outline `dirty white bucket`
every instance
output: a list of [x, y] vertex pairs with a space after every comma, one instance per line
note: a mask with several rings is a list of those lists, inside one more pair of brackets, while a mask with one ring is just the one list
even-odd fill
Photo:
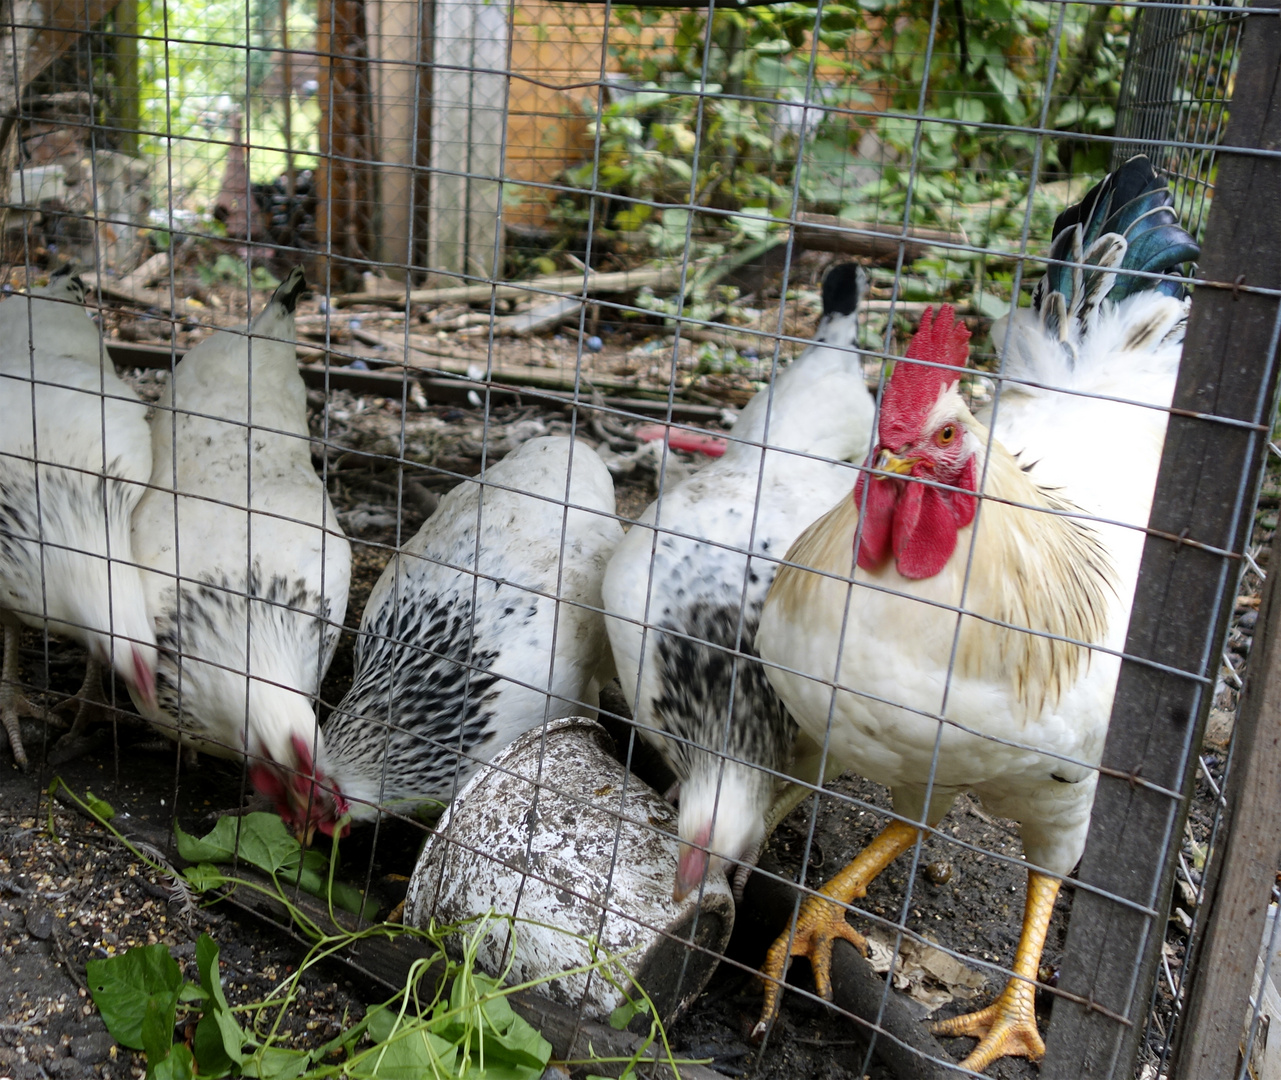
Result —
[[[564, 718], [525, 733], [476, 773], [445, 813], [421, 854], [408, 890], [404, 922], [417, 926], [450, 924], [491, 911], [518, 916], [516, 946], [508, 981], [516, 983], [543, 978], [593, 961], [587, 938], [618, 958], [651, 997], [665, 1023], [675, 1019], [701, 992], [729, 940], [735, 910], [728, 885], [719, 877], [679, 903], [672, 899], [677, 854], [676, 811], [611, 756], [612, 739], [599, 724], [584, 718]], [[625, 1001], [622, 993], [598, 974], [572, 974], [544, 983], [541, 992], [594, 1018], [605, 1019]], [[484, 940], [478, 955], [479, 966], [495, 975], [503, 970], [509, 938], [505, 921]], [[614, 980], [636, 995], [616, 972]]]

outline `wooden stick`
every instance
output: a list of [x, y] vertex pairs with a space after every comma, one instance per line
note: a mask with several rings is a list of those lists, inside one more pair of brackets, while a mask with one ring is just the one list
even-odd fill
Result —
[[519, 283], [491, 283], [411, 290], [406, 294], [404, 287], [390, 288], [391, 283], [382, 284], [373, 291], [335, 295], [330, 302], [336, 306], [345, 307], [357, 304], [382, 304], [403, 305], [407, 294], [411, 304], [439, 305], [465, 303], [482, 303], [493, 297], [500, 299], [524, 298], [541, 293], [595, 296], [631, 292], [647, 286], [660, 291], [677, 287], [680, 281], [680, 265], [649, 267], [610, 273], [578, 273], [543, 276]]

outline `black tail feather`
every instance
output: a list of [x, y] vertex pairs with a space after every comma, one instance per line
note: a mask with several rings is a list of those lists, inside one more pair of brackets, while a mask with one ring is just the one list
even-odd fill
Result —
[[[1120, 266], [1112, 269], [1166, 274], [1197, 258], [1200, 250], [1193, 237], [1179, 225], [1168, 186], [1146, 157], [1139, 154], [1097, 184], [1076, 204], [1057, 217], [1050, 252], [1051, 259], [1089, 262], [1091, 250], [1101, 237], [1115, 233], [1125, 238], [1128, 246]], [[1176, 296], [1185, 295], [1185, 286], [1180, 280], [1160, 281], [1117, 272], [1106, 297], [1114, 303], [1140, 291], [1157, 291]], [[1081, 273], [1070, 266], [1052, 262], [1037, 290], [1042, 296], [1047, 292], [1061, 292], [1072, 305], [1074, 285], [1081, 285]]]

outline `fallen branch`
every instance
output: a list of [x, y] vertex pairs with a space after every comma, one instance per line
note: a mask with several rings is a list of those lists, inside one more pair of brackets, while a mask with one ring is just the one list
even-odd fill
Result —
[[335, 295], [330, 302], [339, 308], [358, 304], [381, 304], [404, 305], [407, 295], [410, 303], [422, 305], [471, 304], [486, 302], [492, 298], [503, 299], [525, 298], [542, 293], [552, 295], [593, 296], [631, 292], [647, 286], [659, 291], [676, 288], [680, 282], [680, 264], [666, 267], [645, 267], [624, 271], [605, 273], [580, 272], [540, 277], [517, 283], [482, 283], [471, 285], [438, 287], [406, 291], [401, 287], [394, 290], [384, 287], [372, 291]]
[[189, 314], [197, 310], [189, 300], [171, 294], [170, 290], [146, 288], [131, 281], [132, 275], [114, 281], [96, 272], [88, 272], [81, 275], [91, 293], [100, 292], [102, 296], [134, 305], [146, 310], [154, 309], [177, 316]]
[[931, 248], [943, 245], [967, 246], [968, 240], [962, 233], [918, 226], [890, 225], [839, 218], [833, 215], [801, 214], [794, 228], [795, 243], [800, 247], [865, 257], [879, 261], [895, 261], [902, 245], [904, 261], [910, 262], [925, 255]]

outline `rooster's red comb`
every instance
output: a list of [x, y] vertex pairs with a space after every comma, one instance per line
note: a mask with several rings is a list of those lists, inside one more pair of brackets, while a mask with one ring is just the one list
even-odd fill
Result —
[[[927, 308], [905, 354], [906, 360], [922, 360], [925, 364], [898, 361], [882, 397], [879, 431], [881, 445], [896, 447], [917, 436], [921, 425], [942, 391], [956, 383], [968, 357], [969, 330], [955, 315], [951, 305], [942, 305], [935, 314], [934, 308]], [[936, 364], [948, 367], [927, 366]]]
[[[968, 344], [970, 332], [963, 322], [955, 317], [954, 310], [951, 305], [941, 305], [936, 316], [932, 307], [927, 308], [905, 354], [909, 358], [950, 365], [961, 369], [968, 358]], [[928, 374], [938, 383], [955, 381], [959, 374], [913, 365], [907, 365], [910, 371], [923, 375]]]

